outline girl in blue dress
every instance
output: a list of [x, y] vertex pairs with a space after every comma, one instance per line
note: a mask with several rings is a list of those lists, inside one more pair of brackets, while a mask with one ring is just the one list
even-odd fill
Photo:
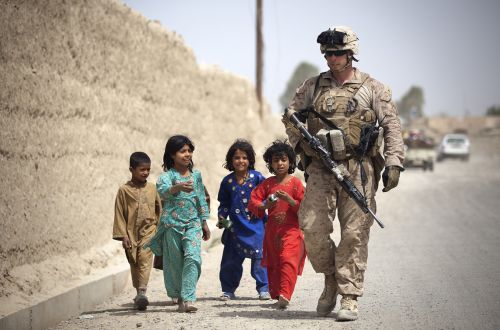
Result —
[[163, 159], [164, 172], [159, 177], [157, 183], [157, 190], [163, 202], [163, 207], [157, 232], [148, 245], [155, 255], [163, 256], [163, 269], [164, 281], [168, 296], [177, 301], [179, 312], [194, 312], [198, 309], [193, 305], [196, 298], [196, 287], [201, 271], [201, 239], [208, 240], [210, 236], [210, 231], [206, 223], [209, 216], [209, 211], [201, 175], [198, 170], [193, 170], [192, 155], [195, 147], [187, 136], [177, 135], [171, 137], [167, 142]]
[[243, 270], [242, 265], [246, 257], [251, 259], [251, 276], [256, 280], [256, 289], [261, 300], [267, 300], [271, 298], [268, 292], [268, 282], [266, 268], [261, 265], [265, 222], [265, 218], [256, 218], [249, 212], [247, 207], [252, 190], [261, 182], [265, 180], [262, 174], [254, 169], [255, 159], [255, 153], [251, 144], [245, 140], [238, 139], [228, 150], [224, 167], [232, 172], [222, 180], [218, 195], [219, 206], [218, 211], [218, 228], [225, 228], [222, 237], [224, 247], [220, 271], [220, 279], [222, 290], [221, 300], [236, 299], [235, 291], [239, 286]]

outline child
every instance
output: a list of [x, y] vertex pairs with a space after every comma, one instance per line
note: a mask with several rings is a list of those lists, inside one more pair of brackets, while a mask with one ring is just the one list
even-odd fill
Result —
[[238, 288], [242, 275], [243, 269], [242, 265], [245, 258], [251, 258], [251, 275], [256, 281], [256, 289], [261, 300], [269, 300], [267, 273], [266, 269], [261, 266], [262, 254], [262, 246], [264, 234], [264, 219], [253, 217], [249, 212], [247, 207], [251, 191], [265, 179], [261, 173], [254, 170], [255, 158], [255, 153], [251, 144], [245, 140], [236, 140], [228, 150], [224, 167], [232, 172], [222, 180], [218, 195], [219, 204], [218, 212], [219, 222], [217, 226], [225, 229], [222, 236], [224, 247], [219, 277], [221, 282], [222, 292], [221, 300], [236, 299], [234, 291]]
[[249, 210], [258, 216], [262, 216], [267, 208], [268, 218], [265, 231], [263, 265], [267, 266], [270, 293], [271, 297], [278, 300], [276, 306], [280, 309], [286, 309], [291, 299], [298, 275], [302, 273], [306, 254], [302, 232], [299, 228], [297, 213], [299, 206], [304, 194], [304, 188], [300, 180], [290, 175], [295, 170], [296, 164], [295, 154], [291, 146], [283, 141], [276, 140], [264, 153], [264, 159], [268, 168], [275, 176], [268, 178], [252, 192]]
[[198, 309], [193, 305], [196, 298], [196, 287], [201, 271], [201, 245], [202, 231], [204, 240], [208, 240], [210, 236], [210, 231], [206, 222], [209, 216], [209, 209], [207, 204], [201, 175], [199, 171], [193, 169], [192, 155], [195, 148], [190, 139], [182, 135], [174, 135], [167, 141], [163, 158], [164, 171], [157, 180], [157, 189], [163, 202], [163, 208], [157, 233], [147, 245], [152, 250], [154, 254], [163, 256], [163, 267], [164, 281], [168, 296], [178, 303], [178, 312], [194, 312]]
[[132, 282], [137, 291], [137, 295], [134, 299], [135, 306], [140, 310], [145, 310], [149, 303], [146, 293], [148, 283], [153, 259], [151, 251], [147, 251], [141, 248], [151, 239], [155, 232], [161, 210], [161, 202], [158, 194], [155, 188], [154, 184], [146, 182], [150, 172], [151, 161], [147, 154], [140, 152], [134, 152], [130, 157], [130, 164], [131, 180], [119, 188], [116, 198], [115, 205], [115, 213], [113, 231], [113, 239], [120, 240], [125, 251], [130, 266], [131, 272]]

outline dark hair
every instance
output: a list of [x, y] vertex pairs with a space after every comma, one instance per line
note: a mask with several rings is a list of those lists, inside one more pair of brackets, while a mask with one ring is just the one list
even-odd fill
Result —
[[130, 155], [129, 165], [131, 168], [135, 168], [139, 166], [139, 165], [143, 163], [147, 164], [151, 164], [151, 160], [149, 156], [146, 153], [142, 152], [135, 152]]
[[[164, 171], [174, 167], [174, 161], [172, 157], [178, 151], [182, 149], [184, 145], [188, 145], [191, 151], [195, 150], [194, 144], [192, 142], [187, 136], [181, 135], [174, 135], [168, 139], [166, 144], [164, 153], [163, 158], [163, 164], [162, 164]], [[194, 165], [191, 159], [191, 163], [188, 167], [191, 172]]]
[[242, 139], [237, 139], [230, 147], [226, 155], [225, 160], [223, 167], [230, 171], [234, 171], [234, 168], [232, 160], [236, 151], [239, 150], [246, 153], [247, 157], [249, 161], [249, 169], [254, 170], [255, 160], [255, 152], [250, 142], [246, 140]]
[[265, 151], [263, 157], [267, 167], [271, 173], [275, 173], [272, 167], [272, 157], [277, 156], [286, 155], [289, 160], [289, 168], [288, 173], [291, 174], [295, 171], [296, 165], [296, 156], [294, 151], [290, 144], [288, 144], [286, 140], [275, 140]]

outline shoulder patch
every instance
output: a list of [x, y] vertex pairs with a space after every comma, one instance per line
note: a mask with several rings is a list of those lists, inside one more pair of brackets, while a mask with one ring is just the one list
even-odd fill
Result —
[[304, 94], [307, 89], [311, 88], [311, 86], [314, 86], [316, 79], [316, 77], [311, 77], [313, 78], [306, 79], [298, 88], [297, 86], [296, 93], [299, 94]]
[[392, 98], [392, 92], [390, 88], [389, 87], [385, 87], [381, 94], [381, 100], [388, 102], [390, 102]]

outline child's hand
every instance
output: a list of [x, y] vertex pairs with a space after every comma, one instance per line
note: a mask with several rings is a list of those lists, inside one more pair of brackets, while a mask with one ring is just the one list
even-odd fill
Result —
[[223, 224], [222, 224], [224, 220], [226, 220], [225, 218], [221, 217], [220, 218], [219, 216], [218, 221], [216, 225], [216, 227], [220, 229], [224, 229], [224, 228]]
[[181, 182], [176, 184], [172, 186], [172, 190], [171, 192], [175, 194], [181, 191], [188, 193], [192, 191], [193, 191], [193, 183], [192, 181], [188, 181], [186, 182]]
[[290, 197], [288, 193], [282, 190], [277, 190], [275, 193], [276, 197], [285, 201], [287, 201]]
[[186, 192], [188, 193], [192, 191], [193, 191], [193, 183], [192, 181], [188, 181], [186, 182], [181, 183], [177, 184], [180, 186], [180, 191]]
[[203, 221], [202, 229], [203, 235], [203, 240], [205, 241], [209, 240], [211, 235], [210, 230], [206, 222], [207, 221]]
[[122, 241], [122, 247], [125, 249], [130, 249], [132, 247], [130, 239], [128, 237], [124, 237]]
[[289, 204], [295, 204], [295, 202], [291, 196], [286, 192], [282, 190], [277, 190], [275, 193], [276, 197], [277, 197], [282, 200], [283, 200]]

